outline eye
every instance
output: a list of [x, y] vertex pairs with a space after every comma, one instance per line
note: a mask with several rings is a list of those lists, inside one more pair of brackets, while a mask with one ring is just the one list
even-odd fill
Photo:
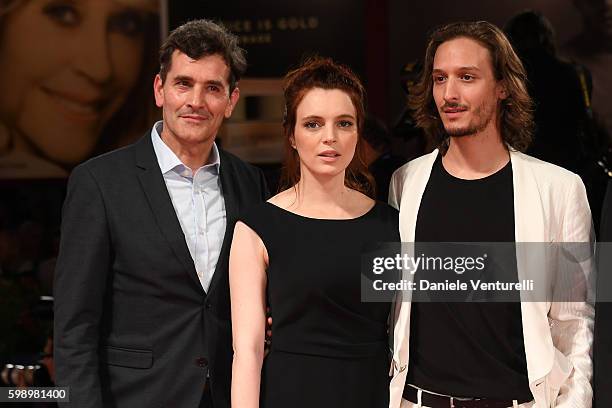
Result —
[[462, 80], [467, 81], [472, 81], [474, 78], [474, 76], [470, 74], [463, 74], [461, 77]]
[[208, 85], [207, 88], [208, 91], [217, 93], [220, 92], [221, 92], [221, 88], [219, 86], [215, 85]]
[[342, 120], [338, 122], [338, 126], [342, 128], [348, 128], [353, 126], [353, 122], [348, 120]]
[[184, 80], [178, 80], [175, 82], [176, 86], [177, 86], [181, 88], [186, 88], [190, 87], [190, 83], [188, 81]]
[[126, 11], [114, 15], [109, 18], [108, 27], [109, 31], [118, 33], [128, 37], [136, 37], [144, 32], [144, 17], [133, 11]]
[[320, 127], [321, 126], [318, 122], [314, 121], [307, 121], [309, 122], [305, 122], [303, 126], [306, 128], [311, 129], [315, 129]]
[[56, 3], [46, 5], [43, 9], [43, 13], [55, 22], [60, 25], [66, 27], [73, 27], [80, 23], [81, 17], [77, 9], [72, 4]]
[[433, 78], [434, 83], [443, 83], [446, 78], [445, 76], [441, 75], [434, 75]]

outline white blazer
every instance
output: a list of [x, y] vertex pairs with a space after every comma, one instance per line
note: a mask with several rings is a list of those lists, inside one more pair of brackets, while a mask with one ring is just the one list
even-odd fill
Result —
[[[594, 300], [586, 287], [579, 296], [585, 301], [560, 302], [542, 301], [529, 301], [521, 294], [522, 323], [529, 384], [537, 408], [589, 408], [592, 404], [592, 389], [591, 384], [592, 370], [591, 349], [593, 337]], [[579, 176], [559, 167], [512, 150], [510, 156], [513, 173], [515, 228], [516, 242], [592, 242], [591, 215], [584, 186]], [[400, 210], [400, 233], [402, 242], [414, 242], [417, 216], [423, 194], [429, 179], [438, 151], [431, 153], [411, 161], [397, 170], [392, 176], [388, 203]], [[409, 345], [410, 313], [411, 309], [410, 294], [402, 292], [396, 305], [393, 333], [393, 357], [391, 365], [390, 408], [399, 408], [405, 383], [410, 352]], [[530, 254], [521, 253], [517, 244], [517, 263], [519, 279], [527, 275]], [[591, 264], [589, 259], [582, 267], [586, 274], [590, 272]]]

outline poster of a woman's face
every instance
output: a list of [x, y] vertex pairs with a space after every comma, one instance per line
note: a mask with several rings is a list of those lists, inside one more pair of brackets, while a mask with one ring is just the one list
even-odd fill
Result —
[[10, 177], [11, 170], [18, 179], [20, 172], [44, 178], [45, 172], [58, 173], [64, 172], [101, 149], [102, 144], [113, 147], [130, 132], [143, 132], [150, 122], [152, 107], [149, 86], [155, 67], [155, 52], [159, 39], [159, 29], [157, 21], [158, 0], [0, 0], [0, 128], [0, 155], [23, 163], [16, 167], [7, 166], [3, 175]]

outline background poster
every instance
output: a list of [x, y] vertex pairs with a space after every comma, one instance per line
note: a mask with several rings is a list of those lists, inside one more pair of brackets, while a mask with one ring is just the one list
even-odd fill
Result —
[[304, 56], [315, 54], [331, 57], [350, 66], [360, 74], [364, 74], [364, 28], [365, 16], [364, 1], [338, 0], [331, 1], [319, 0], [301, 2], [266, 0], [213, 2], [181, 0], [173, 0], [168, 3], [168, 22], [171, 29], [190, 19], [203, 17], [222, 22], [225, 26], [239, 36], [242, 45], [247, 51], [248, 70], [246, 77], [282, 77], [291, 68], [296, 66]]

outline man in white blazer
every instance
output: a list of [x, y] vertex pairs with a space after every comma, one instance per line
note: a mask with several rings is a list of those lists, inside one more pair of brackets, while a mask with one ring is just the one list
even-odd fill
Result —
[[[583, 184], [578, 176], [561, 168], [523, 154], [530, 141], [533, 124], [531, 102], [526, 89], [524, 68], [505, 36], [498, 28], [486, 22], [448, 24], [432, 33], [427, 49], [423, 75], [411, 99], [417, 122], [438, 145], [438, 149], [408, 163], [396, 171], [391, 180], [389, 202], [400, 211], [400, 234], [403, 242], [491, 241], [548, 243], [553, 242], [590, 242], [592, 237], [590, 212]], [[482, 304], [437, 305], [412, 302], [410, 291], [401, 292], [395, 310], [389, 408], [428, 407], [486, 407], [589, 408], [592, 403], [592, 368], [591, 353], [594, 310], [585, 284], [577, 288], [571, 301], [553, 301], [549, 298], [528, 300], [521, 291], [521, 301], [513, 304]], [[529, 272], [530, 254], [522, 253], [516, 243], [516, 269], [519, 279]], [[590, 258], [580, 264], [586, 275], [590, 270]]]

